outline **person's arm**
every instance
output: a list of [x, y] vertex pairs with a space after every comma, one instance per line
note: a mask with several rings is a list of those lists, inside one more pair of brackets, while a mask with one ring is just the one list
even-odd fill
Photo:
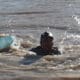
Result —
[[61, 53], [58, 49], [58, 47], [54, 47], [54, 54], [56, 55], [60, 55]]

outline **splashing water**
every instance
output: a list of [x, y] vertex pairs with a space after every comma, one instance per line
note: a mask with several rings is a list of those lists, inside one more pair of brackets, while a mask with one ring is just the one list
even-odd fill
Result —
[[59, 48], [62, 53], [65, 53], [69, 51], [77, 53], [78, 52], [80, 52], [79, 48], [80, 50], [80, 35], [76, 34], [67, 33], [67, 30], [64, 35], [64, 36], [59, 44], [60, 45]]
[[79, 26], [80, 24], [80, 18], [78, 16], [74, 15], [73, 17], [75, 21], [76, 21]]
[[15, 30], [13, 28], [12, 30], [13, 26], [12, 26], [14, 23], [13, 19], [12, 19], [8, 20], [8, 22], [7, 27], [11, 28], [9, 30], [9, 34], [11, 35], [14, 35]]

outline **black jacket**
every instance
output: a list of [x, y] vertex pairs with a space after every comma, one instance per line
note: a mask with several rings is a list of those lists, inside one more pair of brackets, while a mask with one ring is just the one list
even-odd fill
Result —
[[48, 55], [57, 55], [61, 54], [57, 47], [52, 47], [54, 48], [50, 51], [47, 51], [42, 48], [39, 46], [35, 48], [33, 48], [29, 51], [32, 51], [36, 53], [38, 55], [43, 55], [41, 56]]

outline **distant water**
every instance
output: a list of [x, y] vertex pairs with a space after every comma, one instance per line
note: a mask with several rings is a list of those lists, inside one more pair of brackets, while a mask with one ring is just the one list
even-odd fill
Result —
[[60, 0], [62, 1], [56, 0], [18, 0], [20, 1], [16, 0], [0, 0], [0, 26], [5, 26], [5, 27], [9, 26], [10, 27], [11, 25], [24, 26], [33, 25], [42, 26], [40, 25], [45, 26], [63, 27], [61, 28], [65, 27], [66, 29], [66, 27], [71, 28], [80, 28], [78, 27], [77, 27], [79, 23], [80, 7], [80, 1], [78, 0]]
[[[58, 46], [59, 50], [62, 52], [62, 56], [48, 56], [41, 58], [37, 58], [39, 57], [33, 58], [31, 56], [30, 60], [28, 57], [26, 60], [21, 57], [18, 56], [1, 54], [0, 61], [0, 68], [1, 66], [0, 73], [0, 79], [12, 78], [18, 76], [35, 76], [33, 75], [40, 76], [46, 76], [50, 75], [48, 74], [49, 72], [52, 78], [54, 76], [52, 75], [59, 76], [59, 73], [65, 74], [62, 76], [66, 76], [66, 74], [69, 76], [67, 73], [70, 73], [70, 76], [74, 75], [78, 76], [76, 74], [80, 75], [80, 0], [0, 0], [0, 33], [8, 33], [12, 35], [16, 35], [22, 38], [27, 41], [28, 40], [32, 42], [35, 46], [39, 44], [39, 42], [40, 34], [45, 31], [50, 31], [52, 32], [54, 37], [55, 37], [55, 46]], [[21, 60], [21, 64], [20, 62]], [[25, 64], [27, 65], [24, 65]]]

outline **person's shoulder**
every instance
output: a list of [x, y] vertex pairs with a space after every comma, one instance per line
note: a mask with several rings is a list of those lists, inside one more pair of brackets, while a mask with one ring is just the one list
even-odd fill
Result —
[[53, 47], [54, 50], [58, 50], [58, 47]]
[[41, 49], [41, 47], [39, 46], [36, 47], [32, 48], [31, 47], [30, 51], [35, 51]]
[[53, 49], [52, 49], [54, 54], [58, 55], [62, 54], [61, 53], [58, 48], [59, 47], [53, 47]]
[[38, 55], [43, 55], [43, 48], [42, 50], [41, 46], [37, 46], [37, 47], [31, 49], [30, 51], [31, 51], [37, 54]]

